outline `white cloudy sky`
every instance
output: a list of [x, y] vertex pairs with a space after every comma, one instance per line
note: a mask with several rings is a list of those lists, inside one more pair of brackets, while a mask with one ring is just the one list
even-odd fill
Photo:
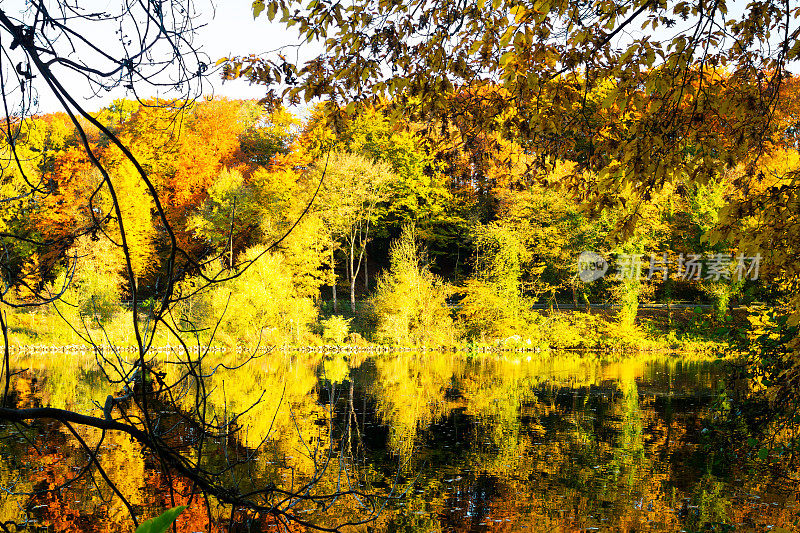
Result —
[[[254, 21], [251, 9], [252, 0], [192, 0], [200, 15], [196, 23], [204, 26], [196, 32], [195, 44], [203, 50], [212, 64], [221, 57], [252, 54], [263, 55], [283, 45], [296, 44], [298, 40], [296, 32], [284, 28], [277, 23], [271, 24], [264, 14]], [[206, 95], [226, 96], [232, 98], [261, 98], [264, 94], [264, 87], [251, 86], [244, 80], [223, 83], [217, 74], [208, 77]], [[90, 110], [98, 109], [116, 98], [131, 97], [122, 89], [87, 100], [92, 94], [85, 81], [66, 76], [62, 79], [72, 95], [83, 101], [86, 108]], [[120, 0], [74, 0], [83, 8], [99, 11], [119, 9]], [[39, 112], [52, 112], [60, 109], [57, 101], [46, 87], [38, 87], [39, 99]], [[95, 32], [86, 32], [98, 40], [95, 44], [108, 45], [110, 49], [119, 43], [113, 31]], [[9, 14], [24, 9], [25, 0], [0, 0], [0, 9]], [[618, 37], [618, 46], [626, 46], [633, 39], [642, 37], [644, 32], [636, 30], [637, 24], [633, 24], [631, 33], [623, 32]], [[729, 4], [730, 14], [735, 17], [740, 16], [747, 0], [734, 0]], [[670, 31], [661, 29], [653, 37], [657, 39], [668, 39], [686, 28], [676, 28]], [[300, 48], [294, 48], [288, 52], [292, 54], [301, 49], [306, 59], [319, 49], [315, 46], [307, 44]], [[145, 97], [156, 96], [143, 87], [138, 96]], [[18, 59], [10, 58], [5, 67], [11, 69]], [[58, 3], [65, 0], [41, 0], [47, 3]]]
[[[197, 32], [193, 43], [206, 54], [213, 65], [219, 58], [237, 55], [261, 54], [274, 50], [282, 45], [297, 43], [297, 32], [288, 31], [277, 24], [270, 23], [265, 15], [253, 20], [250, 0], [194, 0], [199, 15], [195, 25], [203, 25]], [[72, 94], [89, 110], [95, 110], [110, 103], [114, 98], [131, 97], [123, 88], [94, 97], [86, 82], [62, 72], [62, 81]], [[261, 98], [265, 91], [263, 87], [253, 86], [242, 80], [223, 83], [218, 75], [210, 75], [203, 94], [240, 98]], [[38, 112], [43, 113], [61, 110], [60, 105], [48, 88], [37, 84], [41, 80], [33, 79], [38, 93]], [[79, 2], [82, 7], [98, 11], [118, 8], [119, 0], [87, 0]], [[87, 32], [94, 44], [103, 46], [106, 39], [109, 47], [114, 45], [115, 36], [106, 28], [99, 32]], [[0, 0], [0, 8], [10, 14], [21, 9], [24, 4], [24, 0]], [[138, 95], [142, 97], [157, 96], [148, 93], [151, 89], [146, 88]], [[21, 14], [19, 21], [25, 18]]]

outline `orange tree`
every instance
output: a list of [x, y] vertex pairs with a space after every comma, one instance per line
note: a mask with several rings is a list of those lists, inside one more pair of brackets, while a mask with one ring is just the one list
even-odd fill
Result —
[[[111, 491], [135, 527], [146, 517], [111, 471], [106, 459], [116, 448], [107, 436], [136, 441], [169, 481], [162, 502], [209, 502], [232, 523], [243, 516], [309, 525], [308, 516], [291, 510], [301, 501], [322, 508], [353, 491], [325, 490], [315, 485], [325, 467], [312, 459], [313, 479], [298, 492], [254, 479], [242, 484], [238, 472], [254, 453], [243, 448], [244, 428], [211, 381], [221, 366], [254, 375], [247, 354], [232, 367], [207, 358], [212, 351], [199, 345], [200, 331], [177, 314], [188, 295], [177, 287], [188, 271], [198, 272], [200, 289], [235, 278], [249, 263], [208, 273], [186, 227], [187, 216], [207, 198], [209, 187], [224, 166], [232, 168], [251, 162], [252, 154], [240, 155], [239, 136], [250, 128], [254, 113], [241, 113], [241, 104], [222, 100], [194, 105], [194, 98], [201, 94], [207, 59], [192, 43], [197, 4], [184, 0], [165, 0], [156, 2], [112, 2], [95, 12], [62, 2], [31, 2], [23, 6], [0, 5], [0, 107], [0, 311], [0, 330], [3, 339], [0, 366], [0, 427], [4, 441], [25, 438], [31, 427], [58, 426], [74, 446], [80, 467], [54, 486], [32, 488], [32, 496], [55, 497], [67, 485], [90, 478]], [[103, 263], [113, 256], [120, 257], [122, 278], [130, 297], [125, 332], [136, 350], [129, 356], [97, 345], [79, 322], [70, 324], [88, 346], [103, 374], [105, 387], [85, 399], [88, 410], [54, 399], [47, 407], [27, 403], [16, 391], [20, 376], [11, 363], [8, 321], [20, 319], [13, 309], [49, 305], [75, 289], [75, 258], [62, 253], [75, 243], [98, 285], [116, 288]], [[86, 110], [84, 97], [121, 88], [135, 95], [157, 92], [169, 100], [118, 102], [97, 115]], [[52, 94], [65, 113], [43, 122], [34, 115], [40, 93]], [[67, 263], [63, 285], [50, 292], [41, 282], [47, 275], [46, 264]], [[166, 366], [152, 348], [158, 330], [178, 349]], [[30, 501], [2, 518], [0, 529], [17, 528], [34, 501]], [[107, 253], [90, 239], [96, 236], [114, 250]], [[32, 445], [40, 463], [49, 460], [42, 448]], [[153, 253], [161, 259], [158, 270], [150, 272]], [[146, 289], [138, 282], [144, 275], [152, 281]], [[20, 284], [26, 289], [24, 299], [16, 295]], [[53, 378], [63, 386], [66, 374]], [[261, 248], [266, 254], [277, 242]], [[221, 452], [238, 447], [232, 456]]]

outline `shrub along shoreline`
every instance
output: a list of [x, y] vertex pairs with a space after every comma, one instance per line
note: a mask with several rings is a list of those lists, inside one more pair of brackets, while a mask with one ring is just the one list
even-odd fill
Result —
[[[615, 353], [656, 352], [662, 353], [735, 354], [737, 340], [747, 328], [748, 309], [736, 309], [723, 321], [700, 309], [667, 310], [663, 309], [640, 310], [636, 325], [621, 327], [613, 310], [600, 309], [589, 312], [574, 310], [537, 310], [531, 312], [526, 323], [513, 334], [504, 337], [485, 335], [466, 336], [459, 321], [449, 320], [447, 339], [440, 333], [427, 338], [422, 330], [413, 338], [392, 338], [382, 333], [378, 326], [381, 322], [373, 306], [365, 306], [352, 316], [321, 313], [316, 323], [296, 338], [275, 342], [267, 332], [247, 340], [229, 334], [224, 323], [213, 340], [203, 332], [186, 344], [192, 352], [240, 352], [280, 350], [286, 351], [338, 352], [435, 351], [449, 352], [546, 354], [556, 351]], [[93, 343], [103, 351], [136, 352], [135, 341], [131, 332], [130, 316], [121, 308], [105, 323], [82, 321], [83, 331], [74, 329], [52, 310], [16, 311], [9, 334], [9, 347], [13, 353], [80, 352], [94, 351]], [[177, 340], [158, 332], [152, 345], [153, 353], [166, 353], [183, 349]]]

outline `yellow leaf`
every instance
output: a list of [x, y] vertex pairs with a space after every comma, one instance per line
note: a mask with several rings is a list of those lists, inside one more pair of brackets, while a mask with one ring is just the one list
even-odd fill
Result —
[[500, 47], [506, 47], [509, 43], [515, 31], [515, 27], [513, 26], [508, 27], [500, 40]]
[[256, 0], [252, 2], [252, 7], [254, 19], [258, 17], [263, 10], [265, 9], [265, 5], [263, 0]]
[[509, 51], [502, 54], [499, 60], [500, 67], [504, 67], [515, 55], [514, 51]]
[[616, 89], [612, 89], [605, 98], [602, 104], [602, 108], [608, 108], [612, 106], [616, 99], [618, 95], [618, 91]]

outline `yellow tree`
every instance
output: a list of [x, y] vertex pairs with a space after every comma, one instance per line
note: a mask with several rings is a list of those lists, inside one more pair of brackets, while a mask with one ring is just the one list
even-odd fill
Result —
[[[354, 113], [359, 102], [384, 103], [404, 117], [432, 122], [467, 118], [473, 129], [520, 140], [535, 157], [532, 172], [560, 158], [577, 162], [572, 179], [565, 183], [594, 211], [621, 208], [626, 212], [619, 228], [624, 240], [643, 213], [629, 208], [632, 196], [646, 203], [668, 183], [704, 183], [725, 169], [743, 164], [748, 181], [757, 180], [759, 161], [789, 137], [796, 138], [780, 115], [797, 116], [786, 107], [793, 102], [789, 65], [800, 56], [800, 6], [776, 1], [754, 2], [734, 11], [731, 2], [612, 0], [595, 6], [567, 0], [545, 2], [499, 0], [462, 4], [430, 3], [420, 0], [398, 3], [362, 0], [351, 6], [302, 0], [257, 0], [252, 12], [297, 28], [306, 39], [319, 39], [323, 49], [317, 56], [301, 64], [290, 64], [285, 56], [229, 58], [225, 65], [227, 77], [245, 77], [270, 86], [289, 77], [290, 82], [282, 96], [293, 99], [327, 98], [346, 114]], [[779, 206], [793, 204], [798, 181], [791, 172], [785, 185], [736, 205], [724, 231], [728, 240], [752, 252], [773, 240], [781, 241], [790, 211]], [[773, 206], [781, 214], [763, 226], [766, 239], [756, 244], [732, 222], [735, 217], [757, 214], [763, 205]], [[774, 266], [795, 278], [800, 272], [792, 260]], [[598, 179], [586, 184], [584, 170], [596, 171]], [[793, 313], [800, 315], [800, 299], [796, 299]], [[271, 88], [266, 98], [278, 99], [279, 95]], [[743, 179], [736, 187], [749, 187]]]
[[355, 294], [356, 280], [365, 260], [365, 252], [367, 244], [372, 237], [379, 203], [389, 199], [390, 184], [398, 179], [388, 163], [371, 161], [363, 156], [344, 152], [333, 152], [320, 159], [311, 174], [316, 181], [324, 175], [319, 196], [318, 211], [325, 222], [333, 241], [342, 240], [346, 260], [345, 264], [349, 282], [351, 311], [356, 312]]

